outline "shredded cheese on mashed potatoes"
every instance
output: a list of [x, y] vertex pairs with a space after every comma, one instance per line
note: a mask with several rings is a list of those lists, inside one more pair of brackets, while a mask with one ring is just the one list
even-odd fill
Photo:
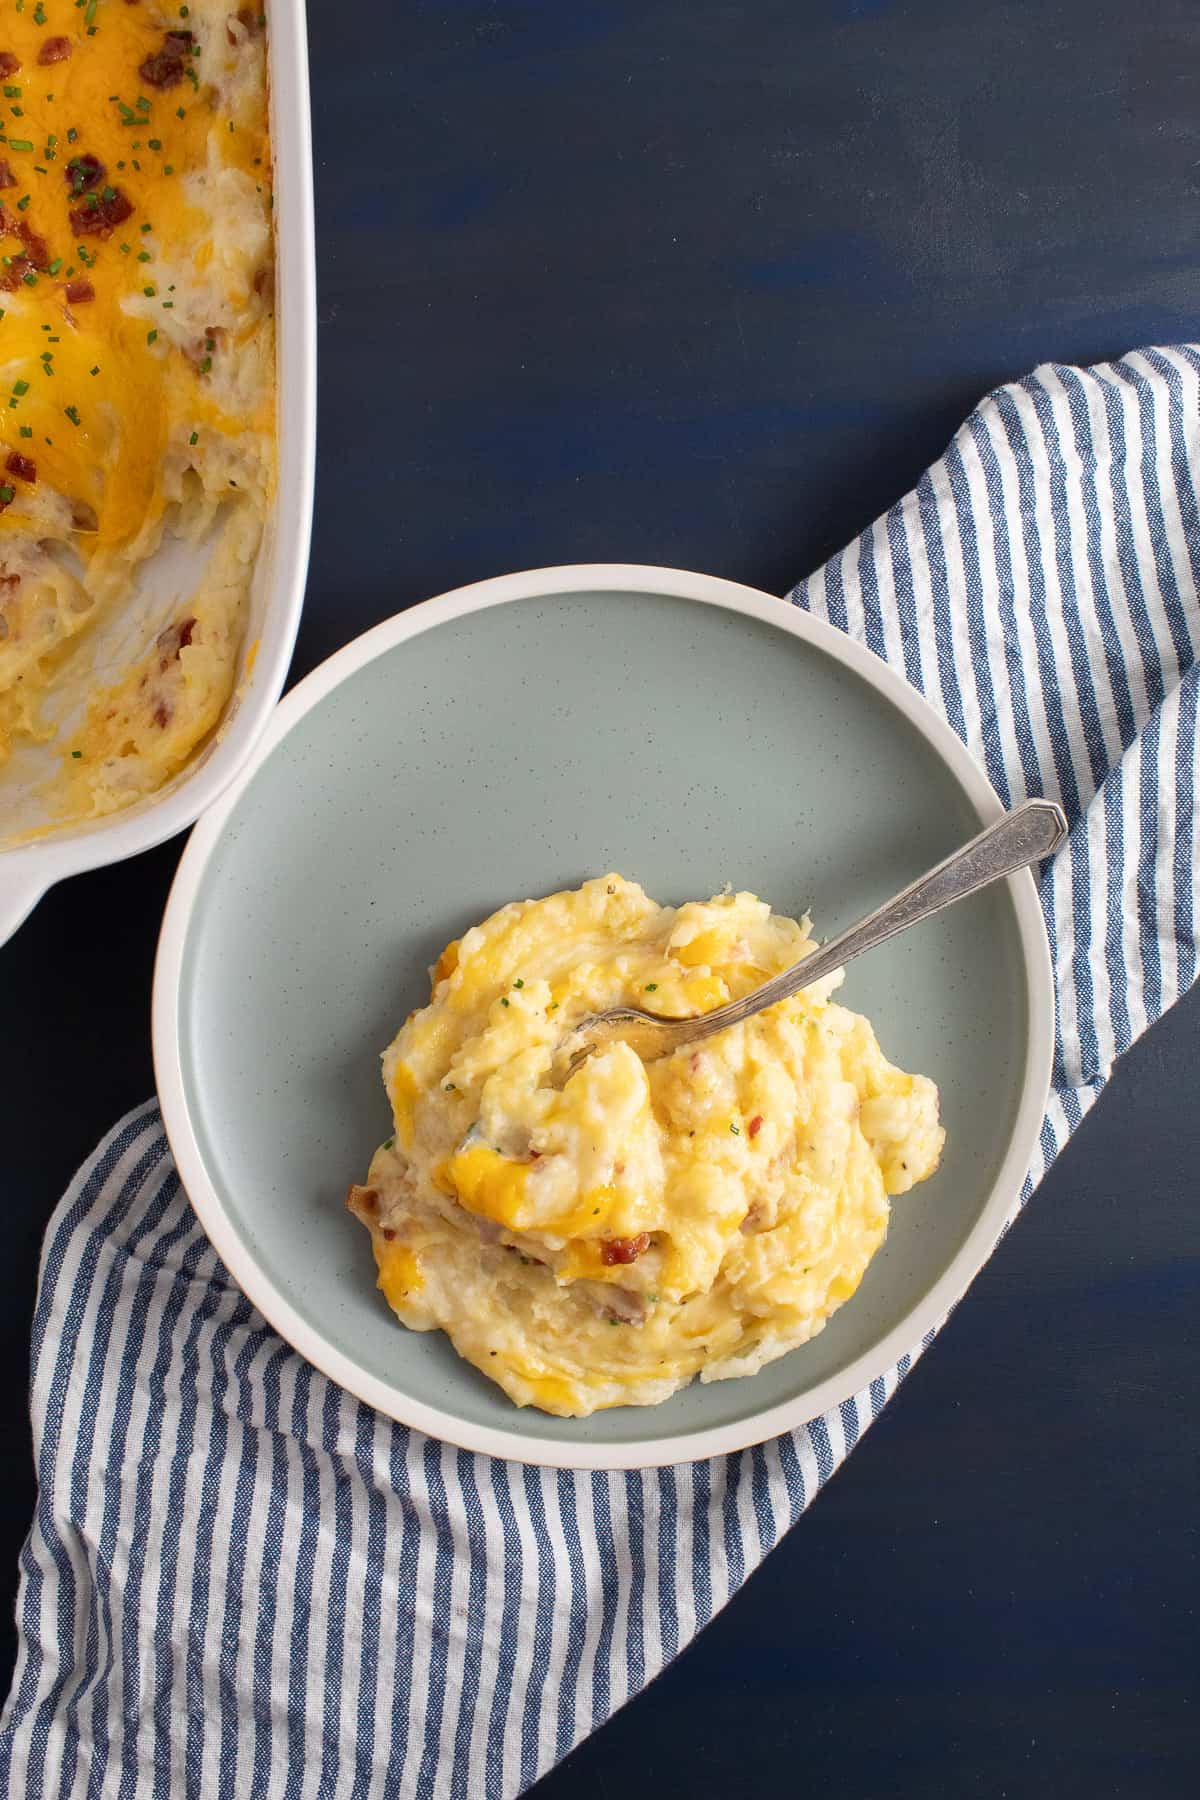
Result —
[[[234, 685], [245, 624], [249, 584], [274, 478], [274, 295], [264, 26], [261, 3], [240, 10], [225, 0], [23, 0], [0, 0], [0, 591], [0, 762], [21, 742], [62, 740], [55, 806], [63, 818], [102, 815], [154, 791], [177, 772], [218, 723]], [[131, 599], [139, 569], [171, 538], [203, 546], [207, 564], [198, 586], [132, 644], [121, 667], [80, 665], [80, 641]], [[45, 701], [72, 677], [82, 684], [75, 717], [68, 728]]]
[[670, 1016], [694, 1016], [741, 997], [816, 948], [807, 924], [777, 916], [748, 892], [665, 909], [615, 874], [572, 891], [507, 906], [446, 950], [433, 972], [432, 1001], [410, 1017], [382, 1058], [396, 1133], [374, 1156], [365, 1185], [351, 1188], [347, 1204], [371, 1232], [380, 1289], [407, 1327], [445, 1330], [459, 1352], [521, 1404], [572, 1417], [621, 1404], [656, 1404], [689, 1382], [749, 1375], [814, 1335], [858, 1286], [887, 1229], [890, 1200], [935, 1170], [944, 1140], [933, 1082], [895, 1069], [882, 1055], [868, 1021], [829, 1000], [836, 976], [700, 1044], [646, 1066], [621, 1042], [593, 1056], [561, 1090], [550, 1078], [556, 1048], [588, 1012], [629, 1004]]

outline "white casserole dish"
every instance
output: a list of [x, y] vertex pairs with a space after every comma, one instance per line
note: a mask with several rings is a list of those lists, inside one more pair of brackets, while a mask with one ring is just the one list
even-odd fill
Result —
[[[249, 615], [235, 691], [216, 733], [176, 778], [128, 809], [85, 824], [65, 826], [0, 851], [0, 944], [8, 939], [49, 887], [63, 878], [140, 853], [187, 828], [245, 766], [280, 695], [294, 645], [304, 593], [311, 523], [315, 449], [315, 269], [310, 122], [305, 11], [301, 0], [278, 0], [270, 6], [268, 32], [271, 137], [274, 168], [276, 279], [278, 480], [252, 582]], [[0, 842], [14, 828], [27, 831], [30, 820], [18, 817], [15, 797], [0, 792]]]

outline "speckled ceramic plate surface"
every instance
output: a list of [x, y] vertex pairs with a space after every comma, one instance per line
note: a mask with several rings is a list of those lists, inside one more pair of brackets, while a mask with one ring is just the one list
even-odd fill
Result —
[[1028, 873], [982, 894], [876, 951], [849, 970], [842, 997], [873, 1020], [889, 1057], [938, 1081], [949, 1142], [938, 1175], [894, 1204], [890, 1233], [858, 1292], [820, 1336], [750, 1379], [693, 1386], [657, 1408], [619, 1408], [580, 1422], [517, 1409], [437, 1335], [404, 1331], [378, 1294], [369, 1239], [342, 1203], [390, 1126], [377, 1058], [407, 1012], [428, 997], [427, 969], [445, 942], [510, 899], [545, 894], [615, 868], [666, 904], [713, 894], [730, 881], [794, 916], [810, 907], [820, 936], [841, 928], [958, 845], [1001, 808], [959, 740], [903, 680], [847, 638], [775, 598], [707, 577], [660, 569], [598, 565], [501, 577], [404, 612], [343, 649], [286, 697], [247, 771], [193, 831], [168, 905], [155, 977], [154, 1032], [157, 1080], [170, 1142], [190, 1197], [229, 1270], [276, 1328], [330, 1377], [387, 1414], [458, 1444], [506, 1457], [569, 1466], [645, 1466], [734, 1450], [799, 1424], [864, 1387], [941, 1320], [986, 1258], [1016, 1200], [1045, 1107], [1053, 1036], [1052, 981], [1040, 908]]

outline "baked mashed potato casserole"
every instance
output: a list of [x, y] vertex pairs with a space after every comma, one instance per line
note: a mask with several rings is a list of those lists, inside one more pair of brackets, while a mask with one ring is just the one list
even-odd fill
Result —
[[396, 1128], [347, 1202], [370, 1232], [383, 1296], [407, 1327], [444, 1330], [458, 1351], [520, 1404], [571, 1417], [618, 1405], [658, 1403], [689, 1382], [749, 1375], [811, 1337], [856, 1289], [887, 1231], [890, 1195], [903, 1193], [935, 1170], [944, 1139], [933, 1082], [895, 1068], [882, 1055], [869, 1022], [828, 998], [837, 976], [695, 1046], [646, 1066], [624, 1043], [595, 1054], [561, 1090], [549, 1075], [562, 1038], [590, 1012], [627, 1004], [671, 1016], [695, 1015], [741, 997], [816, 948], [807, 923], [777, 916], [749, 892], [664, 909], [634, 884], [612, 874], [548, 898], [508, 905], [446, 949], [432, 973], [431, 1003], [411, 1015], [382, 1058]]
[[[274, 297], [264, 9], [217, 0], [0, 0], [0, 701], [0, 763], [29, 743], [54, 742], [53, 808], [58, 820], [104, 815], [151, 793], [177, 773], [217, 726], [234, 690], [247, 614], [249, 585], [274, 479]], [[140, 573], [173, 540], [202, 558], [158, 612], [137, 605]]]

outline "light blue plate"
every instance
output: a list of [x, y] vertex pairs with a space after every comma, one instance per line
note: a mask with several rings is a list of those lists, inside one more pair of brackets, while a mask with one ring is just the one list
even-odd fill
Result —
[[949, 1142], [937, 1176], [894, 1204], [891, 1232], [856, 1296], [817, 1339], [748, 1380], [694, 1386], [657, 1408], [625, 1408], [575, 1422], [517, 1409], [436, 1335], [401, 1329], [379, 1295], [368, 1236], [344, 1209], [344, 1194], [391, 1128], [377, 1058], [409, 1009], [428, 997], [427, 969], [445, 942], [511, 898], [541, 895], [615, 868], [664, 903], [708, 896], [732, 882], [830, 935], [942, 857], [999, 810], [995, 797], [956, 739], [911, 690], [868, 653], [783, 603], [722, 582], [660, 570], [599, 567], [507, 577], [400, 615], [332, 659], [287, 697], [250, 771], [195, 830], [168, 908], [155, 983], [155, 1053], [167, 1130], [190, 1196], [228, 1266], [261, 1310], [320, 1368], [387, 1413], [473, 1449], [565, 1465], [650, 1465], [742, 1446], [802, 1421], [866, 1385], [942, 1318], [987, 1254], [1016, 1198], [1045, 1105], [1052, 1020], [1049, 968], [1040, 915], [1028, 875], [991, 890], [878, 950], [850, 970], [842, 998], [872, 1019], [889, 1057], [938, 1081]]

